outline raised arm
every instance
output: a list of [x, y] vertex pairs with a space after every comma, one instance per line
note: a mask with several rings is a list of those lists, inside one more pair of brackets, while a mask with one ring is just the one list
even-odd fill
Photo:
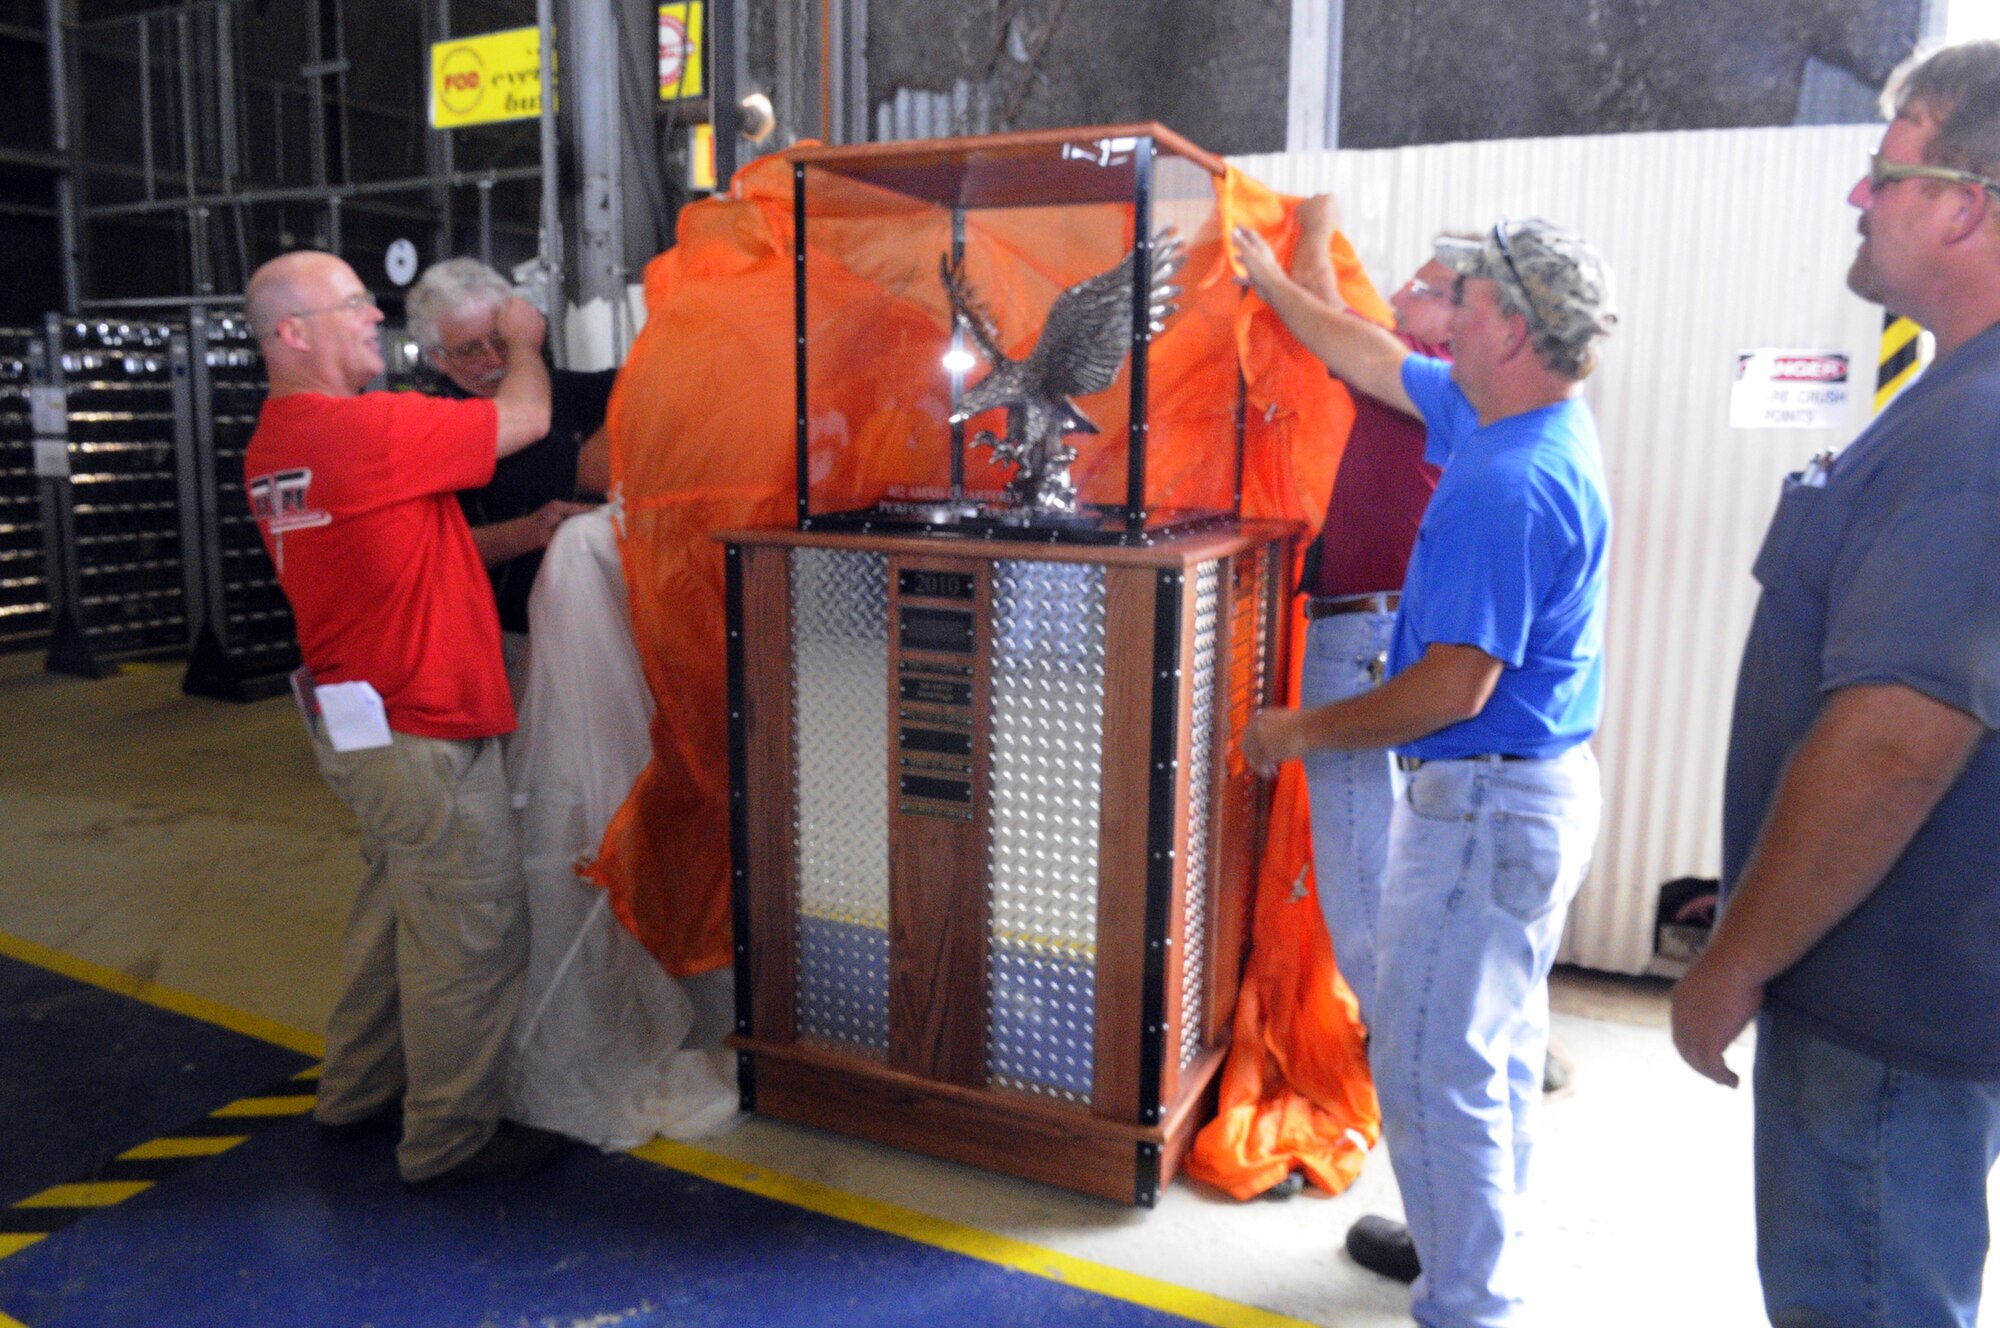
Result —
[[1413, 416], [1419, 413], [1402, 386], [1401, 369], [1410, 352], [1391, 332], [1330, 304], [1286, 273], [1267, 243], [1255, 231], [1238, 226], [1233, 233], [1237, 254], [1251, 283], [1302, 345], [1351, 387]]
[[1330, 248], [1334, 233], [1340, 228], [1341, 214], [1337, 201], [1330, 193], [1308, 197], [1296, 209], [1295, 218], [1300, 228], [1300, 236], [1294, 250], [1289, 272], [1291, 279], [1303, 289], [1334, 309], [1344, 312], [1350, 307], [1341, 296]]
[[540, 356], [546, 327], [541, 314], [517, 296], [500, 309], [497, 328], [507, 348], [505, 374], [494, 398], [499, 417], [497, 455], [506, 457], [548, 436], [551, 420], [551, 388], [548, 372]]

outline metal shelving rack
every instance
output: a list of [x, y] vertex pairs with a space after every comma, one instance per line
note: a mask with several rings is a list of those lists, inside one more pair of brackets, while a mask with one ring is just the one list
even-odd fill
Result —
[[281, 693], [300, 658], [292, 615], [252, 517], [244, 489], [243, 457], [267, 390], [261, 359], [246, 319], [239, 313], [211, 313], [191, 310], [188, 328], [190, 343], [205, 349], [191, 361], [194, 414], [195, 489], [187, 506], [196, 525], [203, 607], [182, 689], [188, 693], [234, 700], [250, 700]]
[[89, 677], [104, 677], [116, 657], [184, 650], [199, 592], [190, 575], [183, 497], [192, 487], [192, 408], [186, 335], [164, 322], [69, 319], [51, 315], [46, 344], [59, 349], [50, 358], [47, 377], [65, 393], [68, 433], [65, 475], [43, 475], [41, 491], [52, 617], [47, 660], [49, 670]]
[[41, 336], [35, 329], [0, 328], [0, 652], [36, 649], [46, 644], [50, 623], [41, 501], [33, 461], [34, 451], [29, 389], [39, 369], [45, 369]]

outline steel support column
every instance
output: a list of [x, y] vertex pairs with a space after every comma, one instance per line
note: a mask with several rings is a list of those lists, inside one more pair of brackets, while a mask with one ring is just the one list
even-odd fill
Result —
[[563, 326], [567, 303], [560, 210], [556, 108], [554, 0], [537, 0], [537, 22], [539, 33], [539, 110], [541, 178], [541, 229], [538, 258], [547, 280], [550, 348], [554, 361], [560, 368], [568, 365]]
[[51, 136], [53, 152], [64, 161], [54, 179], [58, 219], [61, 275], [65, 313], [76, 314], [81, 302], [80, 275], [85, 239], [79, 220], [82, 154], [72, 132], [69, 99], [80, 87], [65, 30], [68, 20], [66, 0], [45, 0], [46, 48], [50, 89]]

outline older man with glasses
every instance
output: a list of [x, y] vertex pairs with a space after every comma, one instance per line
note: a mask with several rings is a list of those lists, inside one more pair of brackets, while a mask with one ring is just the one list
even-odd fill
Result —
[[1673, 993], [1674, 1041], [1693, 1069], [1733, 1088], [1725, 1048], [1755, 1018], [1754, 1131], [1758, 1264], [1771, 1322], [1789, 1326], [1880, 1324], [1929, 1328], [1976, 1324], [1990, 1245], [1989, 1180], [2000, 1149], [2000, 538], [2000, 42], [1983, 40], [1920, 56], [1891, 79], [1883, 101], [1893, 116], [1867, 174], [1850, 191], [1862, 238], [1847, 279], [1854, 293], [1923, 324], [1937, 339], [1937, 360], [1840, 453], [1787, 479], [1753, 573], [1762, 586], [1739, 677], [1725, 779], [1721, 915], [1707, 949]]
[[[616, 371], [586, 372], [551, 370], [550, 426], [546, 435], [498, 464], [491, 482], [459, 495], [476, 544], [491, 579], [500, 616], [510, 679], [518, 683], [529, 631], [527, 601], [549, 542], [561, 521], [590, 508], [582, 499], [600, 498], [610, 487], [608, 444], [602, 427]], [[405, 305], [409, 329], [426, 364], [444, 378], [446, 395], [492, 398], [505, 375], [509, 344], [499, 325], [500, 313], [514, 297], [513, 288], [497, 271], [473, 258], [453, 258], [430, 266], [409, 290]]]
[[501, 663], [498, 616], [455, 491], [486, 483], [498, 461], [548, 433], [549, 384], [540, 359], [541, 318], [518, 299], [501, 306], [496, 319], [510, 349], [492, 399], [462, 402], [362, 389], [383, 371], [376, 303], [348, 264], [329, 253], [298, 251], [270, 260], [251, 277], [245, 300], [271, 386], [245, 455], [246, 492], [294, 616], [308, 675], [299, 689], [321, 773], [359, 819], [364, 875], [343, 939], [343, 989], [330, 1017], [315, 1114], [329, 1143], [398, 1129], [397, 1169], [411, 1186], [522, 1175], [555, 1159], [564, 1140], [499, 1118], [528, 955], [526, 888], [498, 741], [517, 721]]
[[1518, 1325], [1531, 1321], [1520, 1245], [1533, 1108], [1539, 1096], [1548, 1032], [1547, 985], [1568, 904], [1589, 865], [1600, 814], [1599, 778], [1588, 744], [1602, 714], [1603, 630], [1610, 517], [1595, 422], [1579, 394], [1615, 318], [1608, 268], [1582, 238], [1541, 220], [1500, 223], [1478, 239], [1441, 238], [1435, 258], [1454, 274], [1449, 363], [1418, 354], [1388, 332], [1330, 306], [1290, 280], [1255, 233], [1234, 234], [1248, 277], [1300, 340], [1352, 387], [1425, 421], [1429, 459], [1443, 470], [1410, 559], [1389, 652], [1387, 681], [1362, 695], [1310, 709], [1264, 711], [1244, 732], [1245, 757], [1263, 772], [1317, 750], [1394, 750], [1404, 785], [1392, 812], [1379, 927], [1370, 1057], [1408, 1226], [1366, 1217], [1348, 1234], [1348, 1251], [1361, 1265], [1414, 1282], [1413, 1315], [1431, 1328]]

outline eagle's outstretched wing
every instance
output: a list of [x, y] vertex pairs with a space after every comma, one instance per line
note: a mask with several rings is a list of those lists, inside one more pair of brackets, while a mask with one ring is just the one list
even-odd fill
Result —
[[[1080, 397], [1103, 390], [1114, 381], [1131, 343], [1131, 285], [1136, 259], [1136, 250], [1109, 271], [1070, 287], [1056, 298], [1029, 361], [1033, 379], [1051, 397]], [[1154, 238], [1148, 320], [1157, 332], [1174, 309], [1179, 290], [1170, 280], [1184, 262], [1184, 251], [1178, 238], [1170, 228]]]
[[971, 334], [988, 362], [997, 367], [1008, 359], [1000, 348], [998, 331], [989, 312], [965, 276], [962, 262], [954, 263], [948, 255], [940, 255], [939, 265], [940, 277], [953, 311], [955, 323], [964, 326]]

